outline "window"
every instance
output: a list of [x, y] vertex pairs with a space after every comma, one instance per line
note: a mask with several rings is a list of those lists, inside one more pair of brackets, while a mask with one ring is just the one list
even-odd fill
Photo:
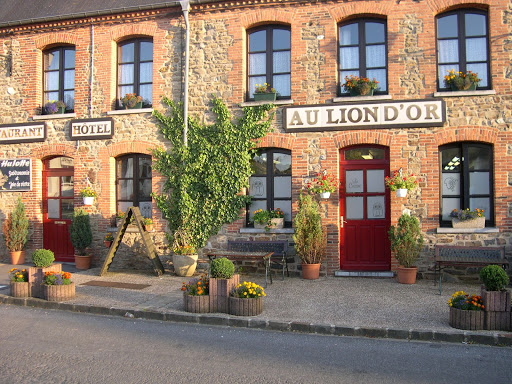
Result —
[[284, 212], [285, 225], [291, 226], [291, 152], [279, 149], [262, 149], [257, 152], [251, 161], [252, 173], [249, 182], [249, 194], [252, 198], [247, 217], [249, 220], [257, 209], [275, 209], [279, 208]]
[[66, 105], [66, 111], [71, 112], [74, 110], [75, 65], [75, 48], [67, 46], [52, 49], [44, 52], [43, 59], [44, 80], [43, 93], [43, 105], [52, 100], [59, 101], [63, 101]]
[[[360, 20], [339, 26], [339, 74], [340, 84], [345, 83], [345, 77], [352, 75], [358, 77], [366, 77], [371, 79], [375, 78], [379, 83], [378, 88], [375, 93], [387, 93], [387, 54], [386, 25], [384, 21], [375, 19]], [[341, 91], [343, 94], [343, 87]]]
[[437, 20], [437, 39], [438, 61], [438, 89], [447, 89], [444, 85], [444, 77], [451, 69], [465, 73], [469, 71], [476, 72], [481, 80], [478, 89], [490, 89], [489, 47], [488, 36], [487, 13], [479, 10], [458, 10], [440, 16]]
[[143, 98], [143, 107], [150, 107], [152, 104], [152, 88], [153, 66], [153, 44], [151, 40], [147, 39], [139, 39], [125, 42], [119, 45], [118, 50], [118, 99], [129, 93], [135, 93]]
[[138, 206], [141, 212], [144, 217], [152, 217], [152, 202], [151, 198], [152, 186], [152, 180], [151, 157], [146, 155], [138, 154], [130, 154], [116, 159], [117, 211], [121, 211], [125, 212], [130, 206]]
[[248, 72], [248, 91], [247, 99], [252, 99], [256, 84], [262, 84], [267, 83], [277, 90], [278, 98], [290, 99], [291, 95], [291, 48], [290, 29], [283, 26], [265, 26], [250, 31], [248, 34], [248, 61], [249, 65]]
[[450, 214], [453, 209], [483, 209], [487, 226], [494, 226], [493, 185], [493, 169], [492, 146], [484, 144], [463, 142], [444, 146], [440, 148], [441, 160], [441, 184], [440, 188], [442, 197], [441, 212], [441, 226], [449, 226], [451, 221]]

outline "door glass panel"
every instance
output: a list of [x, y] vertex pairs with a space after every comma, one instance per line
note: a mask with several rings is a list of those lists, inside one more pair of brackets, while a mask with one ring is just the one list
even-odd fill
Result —
[[489, 172], [469, 172], [470, 180], [470, 188], [469, 193], [472, 195], [478, 194], [485, 195], [489, 194], [489, 180], [490, 176]]
[[479, 209], [483, 209], [486, 220], [490, 220], [490, 202], [489, 198], [470, 198], [470, 210]]
[[381, 160], [385, 158], [385, 150], [378, 148], [363, 148], [359, 147], [359, 148], [350, 149], [345, 151], [344, 154], [345, 160]]
[[361, 170], [357, 170], [355, 171], [346, 171], [346, 193], [358, 193], [363, 192], [363, 171]]
[[263, 153], [255, 155], [251, 161], [251, 170], [252, 174], [257, 175], [266, 175], [267, 165], [267, 155], [266, 153]]
[[[267, 194], [266, 183], [266, 178], [264, 177], [250, 177], [249, 195], [255, 198], [265, 198]], [[251, 207], [253, 207], [253, 203], [251, 203]]]
[[61, 184], [62, 182], [61, 189], [61, 196], [64, 197], [73, 197], [73, 191], [74, 187], [73, 180], [73, 176], [63, 176], [61, 179]]
[[469, 167], [469, 171], [482, 170], [490, 170], [490, 151], [484, 148], [478, 147], [468, 147]]
[[73, 215], [74, 209], [73, 199], [62, 199], [61, 202], [61, 218], [64, 219], [72, 219]]
[[132, 178], [133, 176], [133, 158], [128, 158], [116, 163], [118, 164], [118, 177], [123, 178]]
[[139, 158], [139, 177], [142, 178], [150, 178], [152, 177], [151, 170], [151, 159], [149, 158]]
[[51, 219], [59, 219], [60, 217], [59, 207], [60, 201], [59, 199], [49, 199], [47, 200], [48, 204], [48, 218]]
[[139, 204], [139, 208], [142, 216], [144, 217], [151, 218], [152, 216], [152, 203], [150, 202], [140, 202]]
[[[118, 198], [121, 200], [133, 200], [133, 180], [121, 180], [119, 181], [118, 190]], [[130, 203], [131, 205], [134, 203]]]
[[363, 197], [346, 197], [346, 218], [349, 219], [353, 220], [362, 219], [364, 218], [364, 201]]
[[132, 206], [133, 206], [133, 203], [131, 202], [118, 202], [118, 211], [125, 212]]
[[367, 170], [367, 192], [374, 193], [381, 193], [385, 192], [384, 175], [384, 170]]
[[442, 176], [442, 194], [445, 195], [460, 195], [460, 174], [458, 173], [443, 173]]
[[58, 157], [56, 158], [50, 159], [48, 162], [48, 168], [54, 169], [57, 168], [57, 169], [62, 168], [71, 168], [75, 165], [72, 158], [62, 157]]
[[47, 196], [50, 197], [59, 197], [60, 178], [58, 177], [48, 177], [47, 180]]
[[446, 220], [450, 221], [451, 220], [450, 213], [455, 209], [460, 209], [460, 199], [458, 198], [443, 198], [442, 201], [443, 201], [442, 214], [442, 220]]
[[385, 219], [385, 196], [367, 196], [367, 219]]
[[274, 153], [273, 158], [273, 169], [274, 175], [291, 175], [291, 155], [287, 154], [278, 153]]
[[444, 149], [442, 152], [442, 170], [449, 171], [459, 171], [460, 173], [461, 167], [461, 156], [459, 148], [452, 148], [448, 149]]
[[146, 200], [150, 199], [150, 195], [152, 191], [151, 179], [146, 179], [142, 180], [139, 180], [139, 200]]
[[274, 198], [290, 198], [291, 196], [291, 177], [289, 176], [282, 176], [280, 177], [274, 177]]

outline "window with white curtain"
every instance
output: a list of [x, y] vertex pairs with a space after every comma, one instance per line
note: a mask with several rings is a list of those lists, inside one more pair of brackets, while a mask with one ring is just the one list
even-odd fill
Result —
[[[117, 96], [118, 100], [128, 93], [135, 93], [143, 98], [143, 107], [151, 107], [152, 103], [152, 93], [153, 61], [153, 43], [151, 39], [137, 39], [123, 42], [118, 47], [118, 79]], [[118, 107], [122, 106], [119, 100]]]
[[440, 181], [441, 201], [441, 226], [451, 226], [450, 212], [455, 209], [483, 209], [486, 221], [486, 226], [494, 226], [493, 183], [493, 155], [492, 146], [482, 143], [460, 142], [440, 147], [441, 177]]
[[[339, 26], [339, 76], [340, 84], [345, 83], [345, 77], [355, 76], [356, 77], [365, 77], [371, 79], [375, 78], [379, 82], [378, 87], [375, 93], [387, 93], [387, 38], [386, 25], [385, 21], [378, 19], [362, 19], [343, 24]], [[340, 90], [344, 94], [342, 86]]]
[[125, 212], [130, 206], [138, 206], [143, 217], [152, 217], [152, 201], [151, 197], [152, 187], [152, 177], [151, 156], [140, 154], [129, 154], [116, 159], [116, 179], [117, 211]]
[[253, 99], [253, 94], [257, 84], [263, 85], [265, 82], [275, 89], [277, 93], [277, 98], [289, 99], [291, 96], [291, 37], [289, 28], [282, 26], [270, 26], [269, 25], [251, 29], [248, 33], [248, 83], [247, 100]]
[[43, 90], [43, 105], [50, 101], [63, 101], [66, 105], [66, 112], [72, 112], [74, 109], [75, 71], [75, 48], [71, 46], [65, 46], [50, 49], [44, 52], [43, 57], [44, 79]]
[[438, 72], [438, 89], [443, 90], [447, 89], [444, 84], [444, 76], [453, 69], [457, 72], [467, 73], [469, 71], [476, 73], [481, 80], [477, 89], [490, 89], [489, 40], [487, 14], [484, 10], [475, 10], [461, 9], [440, 15], [437, 19], [437, 50]]

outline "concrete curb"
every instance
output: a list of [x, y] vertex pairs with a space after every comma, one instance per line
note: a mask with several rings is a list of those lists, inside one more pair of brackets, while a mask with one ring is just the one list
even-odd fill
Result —
[[118, 308], [112, 308], [89, 305], [75, 304], [64, 302], [50, 302], [42, 299], [32, 298], [18, 298], [0, 294], [0, 304], [7, 304], [57, 310], [103, 315], [126, 317], [151, 320], [189, 323], [207, 325], [228, 326], [286, 332], [294, 332], [336, 336], [394, 339], [399, 340], [437, 342], [475, 344], [506, 347], [512, 347], [512, 334], [505, 333], [482, 333], [474, 331], [450, 332], [428, 330], [358, 327], [349, 327], [330, 324], [317, 324], [305, 322], [289, 322], [263, 319], [259, 318], [248, 318], [232, 316], [224, 314], [200, 314], [177, 312], [168, 312], [146, 311]]

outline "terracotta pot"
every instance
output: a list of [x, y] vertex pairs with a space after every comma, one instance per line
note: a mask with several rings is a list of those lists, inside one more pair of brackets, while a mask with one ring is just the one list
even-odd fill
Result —
[[417, 271], [417, 267], [406, 268], [399, 265], [397, 273], [398, 281], [398, 282], [402, 284], [415, 284], [416, 280]]
[[152, 232], [153, 230], [153, 224], [147, 224], [145, 225], [144, 226], [146, 231], [148, 232]]
[[185, 311], [193, 313], [208, 313], [210, 310], [210, 299], [208, 295], [195, 296], [189, 295], [185, 292], [183, 292], [184, 296], [184, 307]]
[[72, 283], [67, 285], [43, 285], [44, 294], [44, 298], [48, 301], [64, 301], [72, 299], [75, 297], [75, 285], [76, 284]]
[[112, 241], [104, 241], [104, 245], [106, 248], [110, 248], [110, 247], [112, 243]]
[[263, 302], [262, 297], [252, 298], [245, 298], [229, 297], [229, 312], [231, 315], [242, 316], [255, 316], [261, 314], [263, 310]]
[[308, 264], [302, 263], [302, 275], [304, 279], [318, 279], [319, 277], [320, 266], [321, 264], [320, 263], [314, 264]]
[[91, 262], [91, 256], [89, 255], [83, 256], [75, 255], [75, 265], [76, 269], [82, 270], [86, 270], [90, 268]]
[[27, 282], [10, 282], [10, 295], [14, 297], [29, 297], [29, 283]]
[[179, 276], [189, 277], [193, 275], [196, 269], [197, 263], [198, 255], [176, 255], [176, 254], [172, 257], [175, 273]]
[[25, 251], [12, 251], [10, 252], [11, 260], [11, 264], [15, 265], [24, 264], [25, 262]]

